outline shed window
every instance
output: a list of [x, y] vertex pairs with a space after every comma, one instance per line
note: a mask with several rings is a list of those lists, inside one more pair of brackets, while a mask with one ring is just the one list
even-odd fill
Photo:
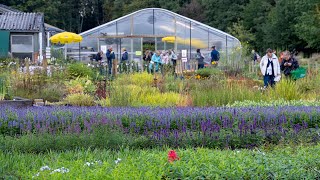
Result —
[[12, 35], [11, 38], [11, 52], [33, 52], [33, 36], [31, 35]]

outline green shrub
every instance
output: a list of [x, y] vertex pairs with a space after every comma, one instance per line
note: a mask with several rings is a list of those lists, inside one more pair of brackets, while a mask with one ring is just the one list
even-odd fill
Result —
[[93, 70], [89, 68], [89, 67], [82, 63], [72, 63], [74, 64], [70, 64], [67, 68], [67, 71], [69, 75], [69, 77], [75, 79], [73, 78], [82, 77], [88, 77], [92, 78], [94, 74], [93, 75]]
[[11, 100], [12, 98], [11, 88], [9, 78], [9, 76], [5, 73], [1, 74], [0, 75], [0, 100], [4, 100], [3, 99], [7, 100]]
[[[319, 152], [320, 148], [319, 145], [305, 147], [304, 145], [292, 147], [276, 147], [272, 149], [265, 148], [250, 150], [220, 150], [201, 148], [175, 149], [180, 159], [169, 164], [167, 154], [171, 149], [167, 147], [149, 150], [135, 150], [124, 148], [119, 151], [101, 150], [87, 148], [61, 152], [53, 151], [46, 152], [42, 154], [30, 153], [8, 152], [0, 152], [0, 163], [2, 167], [0, 170], [0, 179], [67, 179], [93, 179], [319, 179], [319, 162], [316, 160], [320, 158]], [[58, 172], [52, 173], [56, 168], [66, 167], [69, 171], [63, 174]], [[42, 166], [47, 166], [51, 168], [50, 170], [40, 170]], [[117, 158], [122, 159], [116, 162]]]
[[116, 86], [112, 87], [109, 97], [106, 97], [110, 99], [110, 102], [111, 106], [130, 106], [132, 102], [131, 99], [131, 94], [130, 89], [129, 89], [125, 86]]
[[175, 106], [179, 104], [182, 105], [186, 98], [177, 93], [171, 92], [161, 93], [158, 88], [152, 87], [142, 87], [134, 85], [128, 85], [126, 86], [117, 86], [112, 89], [109, 97], [111, 106], [159, 106], [164, 107]]
[[270, 88], [266, 93], [271, 93], [267, 96], [271, 99], [275, 100], [280, 99], [289, 100], [298, 100], [302, 98], [302, 92], [299, 90], [297, 84], [296, 86], [296, 82], [289, 79], [282, 79], [279, 83], [278, 82], [274, 88]]
[[214, 68], [203, 68], [198, 70], [197, 70], [196, 74], [201, 76], [202, 77], [221, 77], [223, 75], [222, 71], [218, 70], [220, 69]]
[[153, 82], [153, 75], [146, 73], [148, 72], [143, 72], [143, 73], [125, 74], [120, 75], [116, 80], [114, 83], [116, 85], [132, 85], [130, 84], [136, 85], [142, 87], [147, 86], [151, 86]]
[[[185, 97], [176, 92], [169, 91], [165, 92], [161, 92], [158, 88], [152, 87], [153, 81], [153, 75], [146, 73], [135, 73], [137, 74], [123, 75], [121, 76], [113, 82], [111, 87], [110, 94], [105, 103], [99, 103], [104, 106], [104, 105], [108, 106], [110, 101], [110, 106], [157, 106], [166, 107], [179, 105], [183, 105], [187, 102]], [[176, 91], [180, 88], [178, 83]]]
[[191, 93], [193, 104], [195, 106], [221, 106], [229, 104], [231, 104], [237, 101], [250, 100], [260, 100], [262, 97], [261, 92], [259, 91], [241, 84], [232, 84], [228, 85], [228, 84], [224, 82], [221, 84], [218, 82], [210, 82], [210, 80], [205, 80], [203, 81], [198, 83], [192, 88]]
[[94, 83], [87, 77], [78, 77], [75, 79], [73, 79], [67, 82], [65, 82], [65, 84], [67, 88], [68, 93], [72, 94], [77, 93], [82, 93], [89, 94], [93, 95], [96, 91], [96, 87]]
[[166, 76], [164, 80], [164, 88], [166, 92], [174, 92], [179, 93], [183, 91], [184, 90], [187, 83], [179, 78], [175, 78], [174, 76], [170, 75], [168, 76]]
[[72, 150], [82, 148], [98, 148], [105, 149], [103, 148], [112, 149], [118, 149], [128, 143], [128, 137], [119, 131], [111, 129], [110, 128], [101, 126], [102, 127], [96, 127], [93, 132], [89, 134], [85, 132], [78, 134], [58, 134], [54, 135], [45, 133], [39, 134], [31, 134], [24, 135], [19, 138], [7, 136], [0, 136], [0, 151], [17, 151], [27, 153], [43, 153], [49, 151], [61, 151]]
[[277, 106], [320, 106], [320, 101], [313, 101], [299, 100], [295, 100], [287, 101], [283, 99], [279, 99], [279, 100], [266, 101], [262, 100], [258, 101], [247, 100], [241, 101], [235, 101], [234, 103], [226, 105], [228, 107], [254, 107]]
[[7, 68], [9, 64], [15, 63], [20, 61], [18, 59], [8, 58], [0, 58], [0, 69], [3, 68]]
[[74, 106], [94, 106], [95, 104], [94, 99], [95, 98], [87, 94], [82, 94], [78, 93], [76, 94], [71, 94], [67, 96], [64, 100], [66, 103]]
[[57, 102], [62, 99], [62, 98], [65, 94], [66, 93], [63, 85], [59, 84], [49, 84], [42, 90], [41, 97], [42, 98], [50, 102]]

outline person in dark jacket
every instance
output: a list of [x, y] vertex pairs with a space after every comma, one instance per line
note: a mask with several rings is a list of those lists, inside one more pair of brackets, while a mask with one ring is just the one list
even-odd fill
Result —
[[204, 68], [204, 56], [200, 51], [200, 49], [197, 49], [196, 58], [196, 59], [198, 62], [198, 69]]
[[127, 53], [126, 48], [121, 49], [123, 50], [121, 60], [123, 61], [127, 61], [128, 59], [128, 51]]
[[101, 51], [97, 53], [95, 57], [95, 60], [100, 63], [101, 63], [102, 60], [103, 52]]
[[291, 55], [289, 51], [285, 51], [283, 54], [283, 59], [280, 66], [281, 71], [283, 71], [283, 72], [286, 77], [290, 77], [291, 73], [291, 71], [296, 69], [299, 68], [299, 65], [297, 60]]
[[111, 75], [112, 64], [114, 59], [115, 59], [115, 55], [113, 51], [112, 47], [109, 47], [109, 48], [106, 53], [107, 61], [108, 65], [109, 75]]
[[101, 51], [99, 51], [95, 56], [94, 58], [96, 62], [97, 60], [98, 64], [97, 66], [99, 67], [99, 71], [101, 75], [104, 75], [104, 70], [102, 60], [103, 52]]
[[211, 49], [212, 50], [211, 53], [211, 62], [216, 61], [214, 62], [219, 61], [220, 57], [220, 55], [218, 51], [217, 51], [215, 46], [212, 46]]
[[123, 51], [122, 53], [121, 60], [121, 64], [123, 68], [124, 71], [128, 73], [129, 71], [129, 63], [128, 58], [129, 60], [128, 53], [126, 50], [126, 48], [123, 48], [122, 51]]

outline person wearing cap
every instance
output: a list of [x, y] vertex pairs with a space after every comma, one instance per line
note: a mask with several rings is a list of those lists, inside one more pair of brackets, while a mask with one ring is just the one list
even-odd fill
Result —
[[115, 59], [115, 55], [113, 51], [113, 48], [111, 47], [110, 46], [106, 53], [107, 61], [108, 65], [109, 75], [111, 75], [112, 64], [114, 59]]
[[271, 87], [274, 86], [276, 77], [276, 80], [281, 79], [278, 77], [281, 77], [280, 68], [279, 62], [277, 57], [273, 52], [271, 48], [267, 49], [266, 54], [267, 55], [263, 56], [260, 62], [260, 68], [261, 72], [264, 77], [264, 88], [268, 87], [270, 85]]

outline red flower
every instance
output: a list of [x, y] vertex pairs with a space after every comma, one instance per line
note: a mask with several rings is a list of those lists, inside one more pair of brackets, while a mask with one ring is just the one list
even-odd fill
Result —
[[171, 162], [176, 161], [174, 160], [179, 160], [180, 159], [177, 154], [174, 150], [170, 150], [168, 153], [168, 161]]

